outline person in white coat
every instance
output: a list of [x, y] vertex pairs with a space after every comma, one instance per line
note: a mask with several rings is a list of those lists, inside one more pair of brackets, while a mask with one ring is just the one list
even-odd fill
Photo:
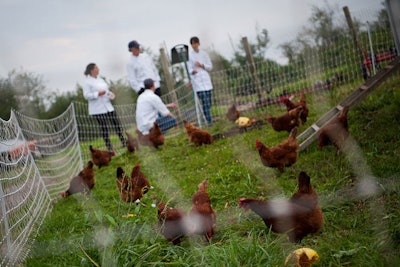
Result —
[[177, 105], [174, 103], [164, 104], [159, 96], [155, 95], [155, 82], [150, 78], [144, 80], [145, 91], [139, 96], [137, 100], [136, 113], [136, 119], [137, 127], [140, 132], [145, 135], [149, 134], [155, 122], [157, 123], [161, 130], [163, 134], [169, 129], [177, 125], [177, 121], [174, 115], [170, 112], [168, 108], [176, 109]]
[[122, 146], [126, 146], [126, 142], [117, 115], [111, 102], [111, 100], [115, 98], [115, 96], [109, 89], [108, 85], [105, 80], [99, 77], [99, 70], [98, 66], [94, 63], [89, 63], [86, 68], [84, 74], [86, 78], [83, 84], [83, 94], [84, 98], [88, 101], [88, 107], [89, 115], [93, 116], [97, 121], [100, 127], [104, 141], [106, 146], [109, 151], [114, 151], [114, 150], [109, 137], [107, 122], [111, 122], [122, 143]]
[[161, 96], [160, 85], [160, 81], [161, 79], [158, 71], [152, 59], [146, 54], [141, 52], [140, 44], [135, 40], [128, 43], [128, 50], [131, 54], [127, 66], [128, 81], [132, 89], [139, 95], [144, 92], [144, 79], [150, 78], [154, 81], [156, 89], [155, 93], [159, 96]]
[[189, 40], [193, 50], [189, 52], [189, 56], [188, 67], [191, 78], [191, 84], [195, 92], [196, 92], [202, 103], [203, 113], [209, 126], [212, 122], [211, 110], [212, 100], [212, 93], [213, 87], [212, 82], [210, 76], [208, 72], [212, 70], [212, 63], [208, 54], [204, 51], [199, 49], [200, 42], [198, 37], [193, 37]]

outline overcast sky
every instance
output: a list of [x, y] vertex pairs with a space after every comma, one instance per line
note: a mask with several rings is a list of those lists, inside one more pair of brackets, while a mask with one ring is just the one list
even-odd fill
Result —
[[[100, 74], [112, 80], [126, 79], [126, 66], [129, 56], [127, 48], [128, 42], [134, 39], [157, 54], [163, 45], [170, 54], [170, 49], [177, 44], [188, 44], [190, 37], [195, 35], [200, 38], [202, 48], [212, 48], [227, 58], [232, 58], [233, 51], [232, 42], [235, 47], [245, 35], [252, 41], [256, 33], [256, 24], [260, 29], [267, 28], [271, 41], [267, 56], [280, 62], [285, 62], [277, 47], [284, 42], [293, 40], [310, 17], [312, 5], [324, 6], [324, 0], [226, 0], [204, 0], [200, 1], [186, 0], [149, 0], [145, 1], [131, 0], [83, 0], [79, 1], [63, 0], [0, 0], [0, 27], [1, 31], [0, 54], [0, 77], [5, 78], [10, 71], [16, 68], [42, 76], [47, 88], [63, 92], [76, 90], [76, 84], [81, 83], [84, 78], [83, 72], [87, 64], [91, 62], [97, 63], [100, 69]], [[348, 6], [351, 12], [367, 9], [381, 9], [383, 0], [330, 0], [329, 4], [340, 9], [344, 6]]]

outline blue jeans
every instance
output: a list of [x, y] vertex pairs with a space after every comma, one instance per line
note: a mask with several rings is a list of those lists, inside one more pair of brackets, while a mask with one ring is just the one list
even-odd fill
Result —
[[210, 91], [203, 91], [197, 92], [197, 94], [201, 101], [202, 105], [203, 113], [206, 119], [208, 124], [211, 124], [212, 122], [211, 112], [210, 112], [212, 101], [212, 90], [208, 90]]
[[176, 118], [167, 116], [163, 117], [158, 117], [156, 120], [156, 122], [160, 128], [163, 134], [169, 129], [177, 125], [177, 121]]

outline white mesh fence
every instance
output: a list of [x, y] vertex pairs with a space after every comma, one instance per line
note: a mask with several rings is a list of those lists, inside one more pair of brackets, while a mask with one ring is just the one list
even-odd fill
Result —
[[[0, 120], [0, 215], [0, 265], [12, 266], [24, 260], [29, 251], [29, 246], [35, 233], [46, 215], [51, 209], [51, 202], [60, 196], [61, 192], [67, 189], [70, 179], [82, 169], [85, 162], [90, 159], [89, 145], [102, 149], [106, 149], [101, 130], [96, 120], [88, 114], [87, 103], [76, 102], [72, 104], [61, 116], [50, 120], [38, 120], [13, 111], [9, 121]], [[250, 117], [260, 117], [266, 114], [270, 105], [278, 102], [283, 95], [296, 95], [302, 92], [310, 94], [333, 89], [338, 85], [346, 84], [349, 92], [362, 83], [366, 75], [373, 75], [393, 58], [396, 53], [392, 32], [381, 28], [372, 29], [367, 33], [366, 24], [360, 28], [364, 31], [357, 35], [363, 59], [354, 47], [353, 40], [349, 32], [341, 32], [322, 44], [313, 46], [289, 65], [283, 66], [270, 62], [256, 62], [254, 67], [249, 65], [210, 72], [214, 88], [211, 114], [218, 129], [224, 129], [233, 125], [224, 117], [230, 104], [237, 104], [242, 115]], [[180, 108], [173, 111], [177, 117], [179, 126], [185, 120], [204, 126], [204, 118], [200, 104], [196, 106], [194, 93], [186, 85], [182, 85], [161, 97], [165, 103], [176, 102]], [[136, 104], [114, 105], [122, 130], [135, 134], [136, 125], [135, 114]], [[118, 154], [126, 150], [111, 124], [107, 126], [112, 144]], [[358, 21], [366, 21], [370, 18], [376, 18], [376, 11], [367, 10], [353, 15]], [[177, 134], [185, 134], [182, 128], [168, 130], [165, 138], [171, 138]], [[339, 23], [345, 24], [345, 19], [339, 19]]]
[[0, 237], [0, 254], [1, 258], [0, 265], [3, 266], [8, 265], [12, 266], [27, 255], [31, 241], [30, 237], [32, 232], [36, 231], [49, 210], [51, 200], [32, 156], [28, 151], [30, 149], [13, 113], [12, 114], [10, 120], [6, 122], [0, 120], [1, 127], [0, 148], [0, 168], [1, 172], [0, 179]]
[[10, 120], [6, 122], [1, 120], [0, 151], [0, 208], [1, 212], [0, 223], [0, 246], [1, 266], [14, 266], [24, 261], [29, 251], [33, 238], [45, 217], [51, 209], [51, 204], [69, 184], [69, 180], [82, 168], [82, 163], [77, 130], [74, 113], [72, 104], [60, 117], [50, 120], [39, 120], [27, 117], [17, 112], [12, 111]]

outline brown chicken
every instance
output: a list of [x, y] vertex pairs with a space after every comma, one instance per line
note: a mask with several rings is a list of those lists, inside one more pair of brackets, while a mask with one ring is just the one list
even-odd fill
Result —
[[269, 116], [268, 115], [267, 120], [271, 125], [275, 131], [285, 131], [290, 132], [293, 128], [298, 127], [301, 125], [301, 120], [300, 116], [301, 116], [303, 110], [303, 106], [298, 106], [298, 107], [289, 111], [282, 115], [277, 117], [273, 117]]
[[182, 239], [187, 233], [187, 229], [186, 225], [187, 221], [187, 216], [186, 212], [178, 208], [174, 208], [168, 207], [165, 203], [161, 202], [158, 198], [154, 197], [157, 202], [158, 214], [158, 224], [164, 237], [169, 241], [176, 245], [181, 243]]
[[209, 196], [207, 192], [208, 179], [204, 179], [198, 186], [198, 190], [192, 197], [192, 206], [190, 212], [190, 220], [191, 224], [190, 231], [191, 234], [196, 234], [205, 236], [207, 240], [211, 239], [216, 230], [216, 215], [215, 211], [211, 208], [211, 201]]
[[234, 122], [240, 117], [240, 113], [236, 107], [236, 105], [235, 104], [231, 104], [233, 105], [229, 107], [227, 111], [226, 116], [229, 121]]
[[152, 146], [158, 149], [158, 147], [164, 144], [164, 141], [165, 139], [160, 128], [156, 122], [154, 122], [154, 126], [153, 127], [147, 135], [143, 135], [137, 128], [136, 131], [137, 135], [138, 133], [138, 139], [140, 144], [146, 146]]
[[103, 166], [108, 166], [111, 160], [112, 156], [116, 155], [114, 151], [105, 151], [93, 148], [93, 147], [91, 144], [89, 148], [90, 149], [92, 160], [94, 164], [100, 168]]
[[137, 138], [132, 135], [132, 134], [127, 131], [125, 131], [127, 138], [127, 144], [126, 142], [127, 150], [130, 152], [138, 151], [139, 149], [139, 142]]
[[198, 128], [188, 122], [189, 121], [184, 120], [184, 126], [186, 130], [190, 143], [191, 142], [196, 146], [200, 146], [204, 144], [212, 144], [214, 140], [211, 134], [204, 130]]
[[338, 154], [345, 144], [346, 141], [349, 136], [348, 123], [348, 114], [349, 108], [347, 105], [337, 117], [333, 119], [320, 129], [320, 132], [318, 138], [318, 146], [321, 150], [323, 146], [332, 144], [336, 147]]
[[302, 106], [303, 108], [302, 112], [300, 116], [302, 123], [305, 123], [307, 120], [308, 115], [309, 111], [304, 93], [302, 93], [300, 98], [297, 103], [292, 101], [288, 98], [285, 98], [281, 101], [286, 105], [287, 111], [293, 110], [299, 106]]
[[250, 209], [261, 217], [267, 227], [271, 227], [271, 230], [278, 233], [287, 233], [288, 237], [291, 242], [300, 242], [303, 238], [309, 234], [317, 233], [322, 228], [324, 219], [322, 211], [318, 203], [318, 197], [310, 182], [310, 177], [304, 172], [300, 172], [298, 176], [298, 189], [289, 200], [268, 200], [266, 201], [248, 198], [239, 198], [239, 206], [246, 210]]
[[85, 167], [77, 176], [73, 177], [71, 181], [70, 180], [70, 185], [67, 191], [61, 193], [62, 198], [66, 198], [71, 195], [77, 193], [90, 194], [90, 193], [94, 186], [96, 181], [95, 180], [95, 175], [93, 167], [94, 166], [92, 161], [88, 161], [87, 165]]
[[150, 188], [150, 184], [148, 180], [140, 170], [140, 164], [138, 163], [133, 167], [130, 178], [126, 175], [122, 167], [117, 167], [117, 178], [116, 183], [118, 191], [120, 195], [121, 200], [125, 202], [132, 202], [140, 199], [148, 192]]
[[297, 161], [298, 157], [299, 145], [296, 137], [298, 128], [297, 127], [292, 129], [288, 138], [280, 143], [279, 145], [269, 148], [267, 147], [258, 140], [256, 140], [256, 147], [259, 153], [261, 161], [263, 165], [268, 167], [277, 168], [281, 172], [283, 172], [285, 167], [288, 167], [292, 165]]

